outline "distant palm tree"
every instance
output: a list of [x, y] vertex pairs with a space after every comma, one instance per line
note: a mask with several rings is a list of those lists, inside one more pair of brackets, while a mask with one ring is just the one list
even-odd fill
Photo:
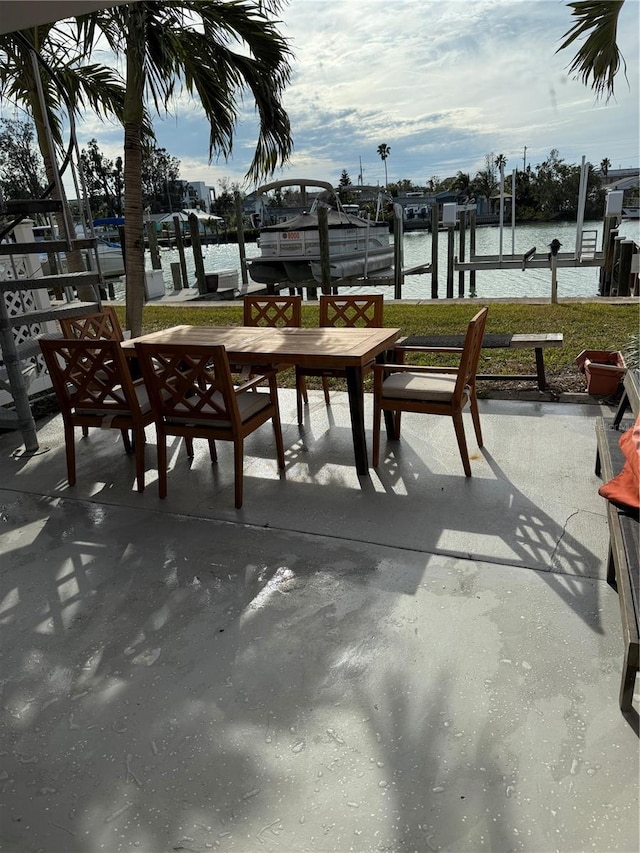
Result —
[[489, 165], [484, 169], [479, 171], [473, 180], [472, 187], [477, 196], [483, 196], [487, 201], [490, 212], [493, 212], [493, 197], [497, 189], [497, 183], [492, 169]]
[[601, 161], [600, 168], [602, 173], [605, 179], [607, 178], [609, 169], [611, 165], [609, 158], [605, 158]]
[[144, 252], [142, 186], [142, 129], [146, 97], [158, 114], [166, 114], [174, 95], [183, 88], [199, 102], [210, 124], [209, 155], [230, 155], [243, 91], [251, 91], [259, 118], [259, 133], [254, 156], [246, 176], [253, 180], [271, 173], [286, 161], [292, 149], [289, 119], [279, 100], [290, 76], [289, 47], [267, 15], [280, 7], [278, 0], [141, 0], [137, 2], [102, 10], [79, 19], [81, 35], [86, 45], [95, 45], [100, 31], [114, 52], [126, 58], [126, 93], [124, 111], [124, 201], [127, 290], [126, 324], [134, 336], [141, 333], [144, 298]]
[[591, 85], [599, 98], [606, 92], [607, 100], [614, 94], [614, 79], [622, 64], [626, 74], [626, 64], [616, 44], [618, 19], [625, 0], [576, 0], [567, 4], [573, 10], [572, 15], [576, 20], [572, 27], [563, 35], [565, 39], [556, 52], [565, 49], [577, 41], [583, 41], [569, 67], [570, 72], [586, 85]]
[[452, 183], [451, 188], [465, 194], [468, 198], [472, 192], [471, 187], [472, 181], [469, 173], [465, 173], [461, 171], [458, 171]]
[[505, 167], [507, 162], [507, 158], [504, 154], [500, 154], [495, 157], [494, 164], [499, 171]]
[[381, 158], [383, 162], [385, 170], [385, 188], [388, 184], [388, 180], [387, 167], [386, 160], [390, 153], [390, 147], [385, 144], [380, 144], [377, 149], [377, 153]]

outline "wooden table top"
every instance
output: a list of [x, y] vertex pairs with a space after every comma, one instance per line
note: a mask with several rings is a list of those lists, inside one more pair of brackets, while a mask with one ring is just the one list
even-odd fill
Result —
[[400, 335], [400, 328], [335, 328], [331, 327], [299, 328], [284, 328], [233, 326], [194, 326], [182, 325], [151, 333], [123, 342], [122, 347], [127, 355], [134, 356], [136, 342], [192, 345], [224, 345], [231, 359], [239, 363], [268, 363], [287, 364], [311, 367], [362, 367], [386, 349], [391, 348]]

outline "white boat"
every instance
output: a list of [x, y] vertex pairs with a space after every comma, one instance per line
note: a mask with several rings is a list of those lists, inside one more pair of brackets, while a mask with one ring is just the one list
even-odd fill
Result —
[[[97, 250], [101, 273], [106, 278], [111, 278], [121, 276], [125, 273], [123, 254], [120, 245], [97, 237]], [[34, 240], [38, 242], [45, 242], [49, 239], [53, 239], [51, 226], [35, 226], [33, 230]], [[95, 268], [95, 255], [92, 251], [82, 250], [85, 266], [89, 269]], [[40, 258], [43, 274], [49, 274], [49, 263], [47, 255], [43, 253]], [[62, 272], [66, 272], [67, 266], [64, 253], [60, 253], [58, 265]]]
[[[256, 212], [260, 222], [259, 246], [260, 256], [248, 262], [249, 272], [254, 281], [266, 284], [285, 282], [296, 284], [312, 281], [321, 282], [321, 263], [318, 209], [323, 206], [328, 208], [329, 257], [331, 281], [365, 276], [373, 272], [390, 268], [393, 261], [393, 249], [390, 243], [389, 227], [386, 222], [369, 220], [345, 211], [331, 184], [327, 182], [307, 179], [285, 179], [259, 187]], [[279, 208], [269, 208], [263, 202], [267, 192], [281, 190], [287, 187], [300, 187], [304, 197], [309, 187], [319, 190], [309, 210], [279, 223], [270, 224], [269, 217]]]
[[623, 218], [634, 219], [640, 219], [640, 207], [623, 207], [622, 214]]
[[[97, 248], [100, 267], [102, 273], [104, 277], [109, 278], [121, 276], [125, 274], [124, 260], [121, 246], [98, 237], [97, 240]], [[89, 265], [91, 266], [96, 257], [92, 253], [88, 253], [88, 257]]]

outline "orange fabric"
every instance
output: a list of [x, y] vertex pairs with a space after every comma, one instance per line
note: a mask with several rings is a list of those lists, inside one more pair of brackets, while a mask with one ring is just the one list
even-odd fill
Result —
[[598, 491], [600, 495], [615, 504], [624, 507], [640, 508], [640, 415], [633, 426], [620, 437], [619, 444], [625, 456], [626, 461], [621, 472], [607, 483], [602, 485]]

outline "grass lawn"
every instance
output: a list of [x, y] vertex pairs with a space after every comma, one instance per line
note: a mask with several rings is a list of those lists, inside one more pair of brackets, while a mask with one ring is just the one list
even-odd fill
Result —
[[[561, 348], [550, 348], [544, 351], [545, 366], [550, 385], [555, 377], [581, 376], [572, 361], [584, 349], [622, 350], [628, 358], [632, 349], [637, 357], [640, 316], [637, 305], [587, 302], [555, 304], [494, 303], [490, 305], [486, 333], [540, 333], [563, 332], [565, 345]], [[396, 303], [384, 304], [385, 325], [402, 329], [403, 335], [424, 334], [462, 334], [469, 320], [482, 304], [479, 300], [471, 304], [416, 305]], [[242, 304], [237, 305], [216, 307], [212, 305], [182, 307], [146, 305], [144, 309], [143, 328], [147, 332], [180, 324], [199, 325], [242, 325]], [[479, 372], [513, 374], [533, 372], [534, 354], [532, 350], [491, 349], [483, 351]], [[303, 326], [315, 326], [318, 322], [318, 306], [312, 303], [303, 305]], [[292, 379], [288, 371], [278, 379], [283, 386], [291, 385]], [[119, 308], [120, 318], [124, 320], [124, 309]], [[429, 361], [438, 364], [433, 356]], [[440, 363], [448, 363], [440, 356]]]

